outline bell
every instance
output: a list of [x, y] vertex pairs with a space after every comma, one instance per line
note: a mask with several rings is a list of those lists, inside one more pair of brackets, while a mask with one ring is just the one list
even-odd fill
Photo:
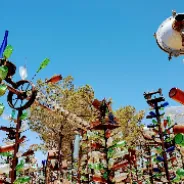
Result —
[[0, 80], [4, 80], [6, 77], [8, 73], [8, 67], [6, 66], [1, 66], [0, 69]]
[[7, 89], [7, 86], [5, 85], [0, 85], [0, 96], [3, 96], [5, 93]]

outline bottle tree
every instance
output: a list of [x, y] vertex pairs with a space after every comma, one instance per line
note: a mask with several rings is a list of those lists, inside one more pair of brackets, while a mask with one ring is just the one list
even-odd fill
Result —
[[[112, 137], [112, 141], [108, 146], [108, 155], [109, 161], [108, 166], [111, 171], [111, 180], [114, 182], [112, 183], [123, 182], [129, 182], [138, 181], [138, 178], [134, 175], [138, 174], [136, 172], [136, 158], [135, 149], [127, 146], [125, 141], [123, 139], [122, 141], [121, 131], [120, 134], [115, 134], [114, 136], [112, 132], [111, 135], [110, 140]], [[109, 135], [105, 135], [108, 136], [109, 138]]]
[[110, 183], [108, 184], [113, 183], [112, 178], [113, 180], [113, 175], [109, 167], [108, 166], [110, 157], [109, 159], [108, 151], [110, 147], [108, 147], [108, 140], [107, 131], [115, 129], [119, 127], [113, 114], [112, 115], [110, 104], [111, 106], [111, 102], [104, 99], [102, 101], [94, 100], [93, 102], [93, 106], [98, 110], [99, 114], [98, 119], [97, 117], [96, 121], [91, 123], [91, 131], [96, 131], [97, 139], [99, 141], [93, 141], [91, 146], [93, 150], [92, 149], [91, 159], [93, 163], [89, 166], [92, 170], [92, 179], [91, 181], [95, 182]]
[[[28, 78], [27, 77], [27, 73], [25, 76], [25, 72], [20, 72], [20, 77], [21, 75], [22, 80], [15, 82], [13, 81], [13, 77], [16, 72], [16, 67], [13, 63], [9, 61], [9, 59], [12, 54], [14, 49], [11, 45], [7, 45], [8, 31], [6, 31], [5, 34], [4, 39], [0, 48], [0, 90], [1, 96], [5, 93], [6, 89], [8, 91], [7, 100], [9, 106], [13, 109], [12, 114], [12, 119], [15, 123], [16, 124], [12, 127], [8, 128], [9, 127], [1, 127], [1, 130], [8, 132], [8, 137], [9, 135], [13, 143], [7, 148], [3, 150], [5, 151], [0, 150], [3, 152], [9, 151], [13, 151], [13, 157], [11, 161], [11, 171], [10, 173], [11, 183], [16, 183], [16, 181], [21, 182], [28, 182], [29, 178], [21, 177], [17, 178], [17, 174], [19, 169], [22, 168], [23, 163], [22, 160], [19, 164], [19, 160], [18, 156], [19, 150], [21, 143], [25, 141], [25, 136], [21, 136], [22, 134], [21, 128], [23, 121], [27, 118], [27, 114], [28, 114], [26, 110], [27, 109], [34, 103], [36, 97], [37, 91], [34, 86], [30, 81], [24, 79]], [[44, 68], [47, 66], [50, 61], [47, 57], [41, 64], [39, 68], [36, 73], [32, 79]], [[4, 109], [4, 108], [3, 104], [0, 104], [0, 111], [1, 115]], [[17, 112], [17, 117], [15, 121], [16, 110]]]
[[142, 133], [143, 133], [144, 142], [143, 140], [141, 145], [142, 157], [142, 173], [143, 175], [142, 180], [143, 182], [145, 178], [146, 180], [146, 181], [152, 184], [154, 183], [153, 176], [152, 157], [152, 153], [154, 146], [156, 149], [159, 145], [158, 142], [154, 141], [153, 137], [156, 133], [152, 131], [150, 131], [150, 129], [146, 127], [145, 126]]
[[[176, 170], [176, 176], [174, 180], [173, 181], [177, 183], [183, 181], [184, 179], [184, 148], [184, 125], [180, 125], [182, 124], [178, 125], [175, 125], [173, 128], [173, 132], [175, 136], [174, 139], [176, 146], [176, 147], [179, 152], [181, 156], [181, 161], [182, 165], [177, 164], [181, 167]], [[184, 93], [181, 89], [177, 88], [172, 88], [169, 92], [169, 97], [178, 102], [181, 104], [184, 104]]]
[[[172, 183], [172, 180], [175, 176], [173, 172], [173, 161], [176, 157], [175, 148], [175, 144], [172, 138], [172, 134], [171, 133], [172, 129], [174, 126], [168, 116], [165, 120], [164, 117], [165, 113], [163, 112], [164, 108], [165, 107], [169, 105], [165, 100], [162, 94], [162, 90], [160, 88], [158, 91], [154, 92], [144, 93], [144, 96], [148, 104], [152, 109], [152, 110], [147, 117], [147, 119], [152, 119], [152, 124], [148, 125], [148, 128], [153, 132], [157, 134], [151, 134], [150, 141], [151, 139], [158, 144], [153, 148], [154, 147], [149, 148], [149, 155], [152, 159], [151, 168], [153, 174], [150, 174], [150, 177], [154, 179], [150, 181], [164, 182], [171, 183]], [[155, 95], [158, 94], [160, 95], [157, 97], [152, 95]]]

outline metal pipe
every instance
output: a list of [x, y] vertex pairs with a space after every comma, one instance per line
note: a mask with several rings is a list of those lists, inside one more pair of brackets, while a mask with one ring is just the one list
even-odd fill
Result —
[[162, 130], [161, 124], [161, 120], [159, 111], [158, 102], [155, 102], [154, 106], [155, 105], [156, 118], [159, 126], [159, 128], [160, 137], [162, 144], [163, 153], [164, 161], [164, 165], [167, 179], [169, 184], [171, 184], [170, 179], [168, 168], [167, 155], [166, 155], [164, 142]]
[[20, 110], [18, 111], [17, 120], [16, 128], [15, 141], [15, 146], [13, 159], [12, 164], [11, 180], [11, 184], [12, 182], [13, 184], [16, 179], [16, 165], [18, 164], [18, 160], [17, 156], [16, 156], [19, 149], [19, 143], [20, 145], [19, 141], [21, 133], [19, 131], [21, 127], [21, 122], [22, 124], [21, 118], [20, 118], [22, 114], [22, 110]]

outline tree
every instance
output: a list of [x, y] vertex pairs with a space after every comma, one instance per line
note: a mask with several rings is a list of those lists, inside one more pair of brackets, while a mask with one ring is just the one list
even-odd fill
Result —
[[114, 130], [114, 134], [116, 132], [122, 131], [123, 135], [123, 140], [125, 140], [129, 146], [133, 146], [137, 144], [139, 140], [140, 137], [142, 137], [142, 135], [141, 133], [143, 125], [142, 126], [141, 122], [144, 117], [144, 111], [140, 110], [142, 111], [136, 112], [136, 111], [135, 107], [131, 106], [125, 106], [127, 107], [122, 107], [117, 110], [114, 112], [116, 117], [117, 117], [120, 128]]
[[67, 156], [71, 154], [71, 150], [70, 148], [71, 142], [74, 138], [74, 129], [79, 128], [85, 128], [85, 126], [89, 126], [88, 122], [92, 120], [94, 116], [94, 110], [91, 106], [94, 96], [94, 92], [92, 88], [88, 85], [83, 86], [78, 88], [74, 86], [72, 77], [68, 76], [60, 82], [56, 84], [51, 83], [47, 83], [38, 79], [36, 87], [38, 91], [37, 102], [33, 104], [30, 110], [30, 128], [35, 131], [39, 134], [44, 143], [44, 146], [48, 149], [58, 148], [60, 137], [59, 139], [61, 133], [63, 135], [62, 144], [62, 149], [64, 153], [64, 159], [69, 157]]

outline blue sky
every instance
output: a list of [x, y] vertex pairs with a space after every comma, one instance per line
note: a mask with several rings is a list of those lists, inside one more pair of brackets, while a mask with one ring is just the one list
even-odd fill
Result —
[[[171, 11], [174, 9], [178, 12], [183, 12], [182, 5], [183, 1], [179, 0], [175, 3], [164, 0], [156, 0], [152, 1], [140, 0], [129, 1], [121, 0], [57, 0], [49, 1], [37, 0], [27, 1], [23, 0], [11, 1], [1, 0], [0, 35], [0, 40], [3, 39], [5, 29], [9, 30], [8, 43], [12, 45], [15, 49], [11, 59], [17, 66], [25, 65], [25, 58], [27, 58], [26, 64], [29, 72], [29, 79], [33, 76], [40, 63], [45, 57], [49, 57], [51, 61], [50, 65], [39, 74], [36, 79], [50, 77], [54, 74], [71, 75], [75, 78], [75, 84], [78, 86], [88, 84], [94, 87], [96, 98], [112, 97], [114, 102], [114, 109], [127, 105], [133, 105], [139, 110], [148, 108], [143, 96], [143, 92], [149, 90], [155, 90], [161, 87], [166, 98], [170, 103], [170, 105], [178, 105], [168, 98], [168, 92], [173, 87], [178, 87], [184, 90], [184, 65], [182, 62], [183, 57], [175, 58], [170, 63], [167, 59], [167, 55], [157, 47], [153, 34], [164, 20], [171, 15]], [[19, 80], [18, 73], [15, 79]]]

